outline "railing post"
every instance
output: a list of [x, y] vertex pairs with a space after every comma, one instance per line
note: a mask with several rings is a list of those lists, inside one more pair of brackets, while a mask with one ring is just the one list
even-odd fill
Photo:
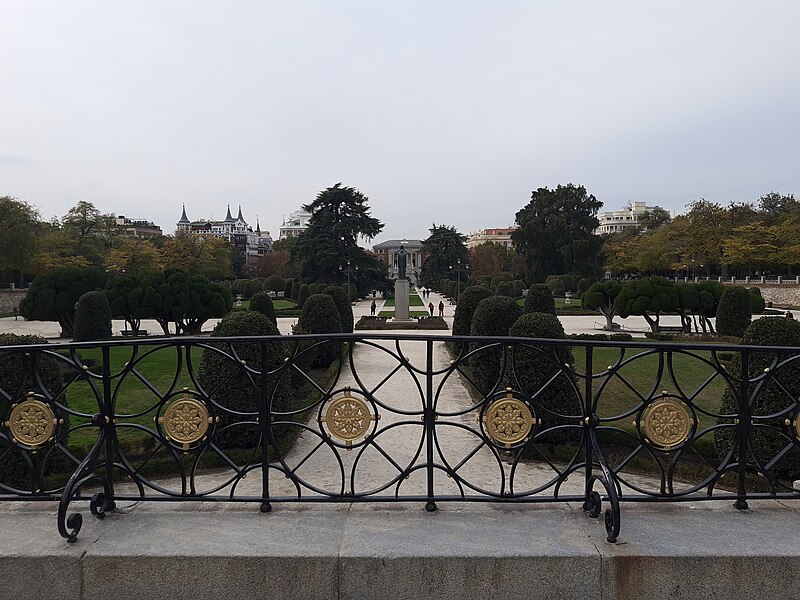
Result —
[[593, 449], [588, 421], [592, 412], [593, 394], [592, 381], [593, 368], [592, 364], [593, 358], [593, 346], [586, 346], [585, 351], [584, 394], [584, 409], [582, 421], [584, 433], [585, 471], [585, 498], [583, 506], [583, 510], [589, 510], [589, 496], [591, 489], [591, 480], [593, 473]]
[[107, 425], [105, 439], [105, 463], [104, 467], [105, 473], [105, 503], [104, 510], [111, 510], [115, 509], [114, 496], [113, 472], [114, 452], [117, 440], [116, 429], [114, 423], [114, 414], [110, 358], [110, 347], [103, 344], [102, 351], [102, 360], [103, 400], [102, 413], [105, 417]]
[[745, 349], [741, 351], [742, 363], [739, 397], [736, 422], [737, 466], [737, 473], [738, 477], [737, 490], [738, 497], [734, 505], [735, 509], [744, 510], [749, 507], [746, 499], [747, 443], [750, 426], [749, 407], [750, 382], [749, 367], [749, 351]]
[[423, 414], [424, 426], [426, 438], [426, 448], [427, 500], [425, 508], [428, 512], [434, 512], [437, 508], [434, 498], [434, 433], [435, 419], [433, 397], [433, 344], [432, 340], [426, 340], [426, 389], [425, 404]]
[[267, 361], [267, 342], [261, 339], [260, 346], [261, 361], [260, 368], [260, 389], [259, 420], [261, 444], [262, 496], [262, 501], [259, 512], [266, 513], [272, 510], [271, 504], [269, 500], [270, 496], [269, 483], [269, 449], [271, 441], [271, 419], [270, 400], [266, 381]]

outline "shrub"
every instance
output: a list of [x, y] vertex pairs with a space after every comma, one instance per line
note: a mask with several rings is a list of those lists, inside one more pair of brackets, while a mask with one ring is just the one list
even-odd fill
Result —
[[341, 286], [331, 285], [323, 289], [323, 293], [330, 296], [333, 300], [339, 316], [341, 325], [341, 329], [343, 333], [352, 333], [354, 328], [354, 317], [351, 304], [348, 300], [346, 292]]
[[[304, 304], [294, 331], [297, 334], [318, 334], [341, 333], [342, 327], [337, 308], [332, 297], [326, 294], [310, 295]], [[304, 358], [300, 361], [303, 366], [315, 366], [327, 367], [334, 360], [340, 357], [341, 342], [330, 341], [317, 345], [317, 341], [302, 345], [305, 350]]]
[[[480, 301], [474, 311], [470, 332], [470, 336], [508, 336], [509, 329], [523, 312], [513, 298], [502, 296], [491, 296]], [[482, 351], [470, 358], [470, 363], [475, 382], [480, 392], [485, 395], [501, 383], [499, 379], [503, 369], [504, 348], [500, 347]], [[481, 344], [471, 344], [471, 351], [481, 348]]]
[[[514, 351], [513, 362], [513, 377], [508, 378], [508, 385], [522, 391], [531, 397], [537, 413], [543, 420], [545, 428], [572, 423], [582, 415], [582, 407], [573, 384], [575, 379], [565, 365], [574, 363], [574, 359], [569, 346], [552, 346], [541, 344], [530, 346], [517, 346]], [[564, 330], [558, 318], [550, 313], [534, 313], [521, 315], [508, 330], [511, 337], [520, 337], [554, 339], [565, 339]], [[579, 439], [581, 433], [577, 430], [550, 434], [546, 437], [549, 442], [570, 438]]]
[[251, 298], [249, 307], [250, 311], [258, 312], [264, 315], [277, 327], [277, 320], [274, 305], [269, 295], [265, 292], [257, 292]]
[[[239, 360], [245, 360], [247, 366], [258, 371], [268, 371], [276, 369], [284, 364], [285, 350], [281, 341], [266, 341], [266, 362], [262, 364], [261, 342], [247, 341], [230, 343], [210, 343], [227, 355], [207, 350], [203, 352], [198, 374], [200, 384], [209, 397], [224, 409], [220, 416], [213, 442], [223, 448], [252, 448], [259, 442], [259, 428], [255, 425], [239, 425], [243, 421], [255, 421], [260, 408], [261, 386], [266, 386], [271, 411], [286, 411], [289, 407], [290, 392], [288, 375], [249, 375]], [[220, 320], [211, 333], [212, 337], [227, 337], [265, 335], [279, 335], [277, 328], [267, 317], [259, 312], [251, 310], [230, 313]], [[236, 358], [229, 358], [231, 348], [236, 352]], [[247, 415], [234, 415], [227, 411], [243, 412]]]
[[590, 284], [589, 280], [585, 278], [580, 278], [577, 283], [577, 293], [582, 294], [586, 292], [589, 288]]
[[107, 339], [112, 337], [112, 318], [110, 305], [105, 294], [99, 291], [91, 291], [82, 295], [77, 302], [75, 310], [75, 332], [74, 341], [87, 341]]
[[556, 276], [549, 276], [545, 284], [548, 289], [554, 297], [564, 297], [565, 293], [565, 287], [564, 283], [562, 279]]
[[756, 287], [752, 287], [748, 290], [750, 294], [751, 312], [753, 314], [763, 314], [765, 310], [766, 306], [765, 300], [763, 299], [760, 288]]
[[63, 267], [38, 276], [34, 279], [25, 298], [20, 304], [20, 314], [28, 320], [47, 321], [58, 321], [62, 329], [61, 337], [74, 337], [75, 304], [84, 293], [101, 289], [105, 286], [106, 276], [99, 269], [76, 267]]
[[492, 292], [488, 288], [481, 286], [473, 286], [465, 289], [460, 298], [459, 302], [456, 307], [455, 312], [452, 331], [453, 335], [470, 335], [471, 326], [474, 312], [481, 300], [492, 296]]
[[292, 292], [294, 280], [290, 278], [291, 279], [286, 279], [283, 290], [285, 299], [292, 299]]
[[542, 284], [533, 284], [529, 289], [526, 298], [524, 312], [541, 312], [555, 314], [555, 305], [553, 296], [547, 286]]
[[512, 287], [512, 291], [513, 297], [518, 298], [523, 296], [523, 292], [525, 288], [525, 283], [521, 280], [513, 280], [511, 283]]
[[292, 283], [291, 294], [291, 299], [297, 302], [298, 300], [301, 285], [299, 281], [295, 280], [294, 279]]
[[[0, 414], [7, 418], [11, 410], [11, 404], [20, 403], [31, 390], [40, 395], [45, 391], [51, 396], [59, 396], [59, 405], [68, 406], [66, 394], [59, 395], [63, 387], [61, 373], [56, 359], [40, 354], [36, 355], [37, 377], [32, 374], [29, 367], [30, 361], [20, 353], [3, 352], [3, 346], [48, 344], [44, 338], [30, 335], [0, 334], [0, 389], [5, 393], [0, 393]], [[75, 466], [62, 452], [55, 447], [52, 441], [39, 448], [35, 454], [21, 450], [11, 442], [9, 436], [0, 436], [0, 483], [19, 489], [30, 491], [45, 488], [39, 477], [39, 470], [44, 477], [54, 473], [66, 473]], [[56, 427], [55, 437], [59, 444], [67, 447], [70, 416], [59, 406], [50, 404], [57, 418], [65, 420]], [[26, 457], [33, 461], [29, 466]]]
[[298, 301], [298, 307], [302, 309], [303, 306], [307, 299], [311, 296], [311, 292], [309, 284], [302, 284], [299, 289], [298, 294], [297, 303]]
[[499, 281], [494, 292], [498, 295], [510, 297], [513, 297], [513, 288], [509, 281]]
[[[777, 415], [774, 419], [758, 420], [759, 427], [751, 429], [750, 443], [754, 457], [761, 465], [765, 465], [787, 446], [792, 443], [794, 425], [786, 426], [784, 420], [793, 418], [795, 403], [800, 394], [800, 363], [796, 360], [790, 364], [771, 372], [753, 402], [750, 411], [753, 416]], [[745, 329], [742, 342], [747, 345], [800, 347], [800, 322], [781, 317], [765, 317], [756, 320]], [[800, 478], [800, 452], [796, 444], [772, 469], [773, 474], [786, 482]], [[715, 447], [719, 457], [724, 458], [735, 441], [735, 428], [730, 426], [733, 416], [719, 421], [729, 426], [715, 431]], [[768, 352], [751, 352], [749, 359], [749, 376], [753, 378], [764, 375], [764, 369], [771, 368], [775, 355]], [[720, 414], [737, 416], [737, 396], [727, 387], [721, 401]], [[728, 371], [735, 379], [740, 376], [742, 368], [741, 354], [737, 353], [732, 358]], [[747, 396], [752, 396], [758, 384], [751, 384]]]
[[750, 294], [746, 289], [738, 286], [727, 286], [719, 301], [716, 324], [717, 332], [721, 335], [742, 337], [745, 330], [750, 324], [752, 317]]

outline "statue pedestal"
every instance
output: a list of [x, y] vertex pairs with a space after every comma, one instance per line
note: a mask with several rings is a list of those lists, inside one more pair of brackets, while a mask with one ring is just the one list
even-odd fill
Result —
[[406, 279], [399, 279], [395, 281], [395, 311], [394, 320], [398, 320], [409, 321], [409, 281]]

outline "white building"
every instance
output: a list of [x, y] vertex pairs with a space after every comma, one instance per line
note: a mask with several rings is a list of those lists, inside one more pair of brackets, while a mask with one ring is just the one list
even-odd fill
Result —
[[407, 252], [406, 263], [406, 274], [408, 279], [415, 285], [422, 265], [427, 255], [422, 250], [423, 241], [418, 239], [406, 240], [393, 239], [385, 241], [373, 246], [373, 254], [382, 261], [383, 261], [387, 268], [387, 274], [392, 279], [397, 278], [398, 272], [396, 253], [402, 248]]
[[256, 257], [272, 251], [272, 240], [268, 231], [262, 232], [258, 223], [255, 232], [243, 218], [240, 205], [237, 218], [233, 219], [228, 205], [226, 218], [222, 221], [216, 221], [208, 219], [188, 221], [184, 204], [181, 218], [176, 225], [176, 234], [188, 234], [200, 236], [210, 236], [224, 239], [236, 247], [247, 257]]
[[296, 237], [306, 229], [311, 218], [311, 214], [301, 209], [290, 214], [288, 218], [284, 218], [283, 223], [280, 228], [279, 240]]
[[470, 249], [485, 243], [496, 243], [510, 249], [513, 245], [511, 241], [511, 235], [516, 229], [516, 227], [508, 227], [506, 228], [495, 228], [485, 229], [470, 233], [467, 239], [466, 246]]
[[646, 202], [631, 202], [624, 209], [617, 211], [612, 211], [603, 213], [600, 218], [600, 224], [594, 233], [598, 235], [620, 232], [629, 227], [637, 227], [639, 224], [639, 218], [646, 213], [652, 211], [658, 207], [652, 206], [646, 206]]

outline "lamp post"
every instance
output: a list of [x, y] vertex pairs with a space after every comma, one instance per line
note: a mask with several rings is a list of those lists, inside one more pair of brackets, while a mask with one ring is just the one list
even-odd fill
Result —
[[[455, 300], [457, 305], [460, 295], [460, 275], [462, 267], [462, 262], [460, 258], [459, 258], [455, 267], [451, 265], [449, 268], [451, 270], [456, 269], [457, 275], [457, 282], [456, 297]], [[464, 265], [464, 269], [469, 269], [469, 264]]]
[[[339, 271], [346, 271], [347, 277], [347, 287], [348, 301], [352, 303], [351, 292], [351, 278], [350, 280], [351, 272], [351, 260], [347, 258], [346, 263], [346, 268], [339, 264]], [[356, 265], [352, 270], [358, 271], [358, 266]]]

